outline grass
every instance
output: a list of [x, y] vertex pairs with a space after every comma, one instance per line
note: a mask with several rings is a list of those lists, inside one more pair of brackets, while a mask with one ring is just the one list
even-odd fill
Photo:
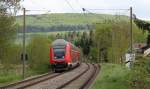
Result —
[[150, 57], [145, 57], [143, 58], [142, 56], [138, 56], [137, 58], [136, 56], [136, 62], [134, 64], [133, 71], [134, 71], [133, 75], [134, 73], [133, 77], [134, 76], [132, 80], [136, 81], [135, 82], [135, 86], [136, 85], [135, 89], [137, 88], [144, 89], [150, 89]]
[[120, 65], [114, 64], [102, 64], [102, 67], [100, 72], [99, 75], [98, 75], [96, 80], [93, 85], [91, 89], [131, 89], [130, 82], [129, 83], [130, 78], [129, 73], [130, 75], [130, 70], [129, 70], [126, 68]]
[[1, 70], [0, 73], [0, 86], [2, 86], [10, 83], [15, 82], [22, 79], [22, 76], [14, 71], [15, 70], [8, 71], [6, 72], [5, 70]]
[[[16, 69], [18, 68], [13, 68], [8, 70], [2, 69], [0, 71], [0, 86], [2, 86], [12, 83], [22, 80], [23, 80], [22, 73], [22, 67], [19, 65], [21, 68]], [[30, 67], [26, 68], [25, 74], [26, 78], [38, 75], [46, 73], [50, 71], [52, 71], [46, 67], [45, 68], [46, 64], [43, 68], [34, 69], [28, 68]], [[18, 65], [13, 65], [16, 66]]]

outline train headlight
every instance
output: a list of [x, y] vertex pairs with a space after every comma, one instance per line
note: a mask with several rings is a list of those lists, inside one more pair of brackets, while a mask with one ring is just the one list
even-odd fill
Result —
[[68, 62], [68, 66], [69, 65], [72, 63]]

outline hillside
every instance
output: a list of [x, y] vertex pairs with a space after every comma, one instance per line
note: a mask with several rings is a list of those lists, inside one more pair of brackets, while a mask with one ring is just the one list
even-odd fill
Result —
[[[62, 31], [79, 30], [89, 30], [93, 29], [93, 23], [103, 23], [107, 20], [128, 20], [128, 17], [124, 16], [107, 15], [105, 14], [89, 14], [73, 13], [54, 13], [56, 14], [51, 14], [35, 15], [30, 15], [26, 16], [26, 22], [27, 28], [27, 32], [38, 32], [45, 31], [43, 32], [52, 31]], [[23, 23], [23, 16], [18, 16], [17, 19], [17, 24], [18, 22], [21, 27]]]

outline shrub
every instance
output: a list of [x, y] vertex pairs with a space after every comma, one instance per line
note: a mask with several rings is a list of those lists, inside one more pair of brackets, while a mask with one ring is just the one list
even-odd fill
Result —
[[28, 59], [28, 63], [30, 68], [37, 71], [38, 72], [44, 72], [48, 70], [49, 58], [49, 48], [51, 44], [51, 41], [46, 37], [38, 35], [36, 35], [36, 37], [35, 35], [29, 44], [28, 43], [27, 49]]
[[[100, 58], [102, 58], [107, 61], [115, 63], [119, 63], [121, 62], [120, 60], [128, 50], [130, 46], [129, 47], [130, 43], [130, 25], [128, 21], [124, 21], [122, 20], [115, 23], [100, 24], [96, 24], [95, 27], [96, 27], [95, 34], [95, 38], [94, 42], [97, 47], [97, 51]], [[145, 39], [143, 38], [140, 39], [138, 38], [142, 36], [142, 31], [138, 29], [136, 25], [134, 23], [133, 25], [133, 40], [134, 38], [133, 42], [142, 42], [141, 40]]]

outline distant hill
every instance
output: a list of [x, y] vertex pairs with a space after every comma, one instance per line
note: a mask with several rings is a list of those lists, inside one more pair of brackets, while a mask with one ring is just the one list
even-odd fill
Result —
[[[103, 14], [89, 14], [73, 13], [54, 13], [56, 14], [51, 14], [35, 15], [27, 15], [26, 18], [27, 32], [42, 32], [59, 31], [69, 31], [86, 30], [92, 30], [93, 28], [93, 24], [96, 23], [105, 23], [106, 20], [128, 20], [128, 17], [126, 16], [119, 16]], [[17, 22], [21, 27], [23, 23], [23, 16], [17, 16]]]

